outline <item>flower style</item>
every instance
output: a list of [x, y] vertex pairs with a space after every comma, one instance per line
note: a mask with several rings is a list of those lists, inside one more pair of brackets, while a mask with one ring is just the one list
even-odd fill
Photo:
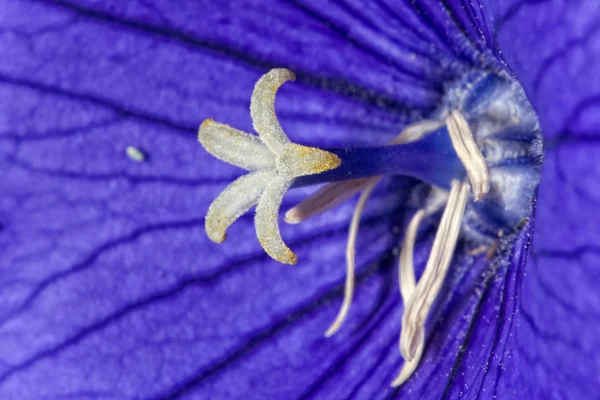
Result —
[[[526, 2], [437, 0], [357, 2], [188, 2], [146, 1], [0, 0], [0, 161], [4, 175], [0, 188], [0, 355], [0, 399], [4, 399], [329, 398], [480, 398], [594, 398], [599, 387], [597, 261], [598, 153], [598, 6], [594, 0]], [[453, 149], [446, 125], [455, 85], [474, 69], [517, 80], [535, 111], [543, 137], [544, 158], [532, 213], [524, 221], [518, 205], [502, 223], [517, 226], [514, 241], [500, 240], [496, 247], [475, 227], [490, 227], [493, 197], [494, 182], [510, 182], [497, 171], [515, 171], [521, 189], [536, 180], [513, 163], [509, 169], [492, 163], [505, 157], [477, 143], [489, 168], [490, 193], [475, 203], [470, 191], [452, 261], [424, 324], [424, 346], [409, 346], [417, 362], [407, 366], [398, 354], [398, 333], [406, 330], [401, 317], [425, 276], [433, 242], [448, 201], [453, 173], [461, 171], [460, 183], [471, 182], [455, 150], [444, 162], [459, 161], [446, 175], [414, 174], [401, 163], [386, 163], [387, 170], [375, 170], [366, 153], [394, 156], [408, 149]], [[240, 170], [208, 156], [196, 140], [197, 125], [206, 117], [246, 132], [253, 132], [248, 98], [260, 77], [276, 67], [296, 72], [296, 83], [282, 85], [277, 98], [277, 120], [291, 142], [324, 150], [340, 158], [340, 167], [296, 178], [280, 204], [289, 223], [280, 223], [280, 235], [299, 258], [292, 268], [273, 261], [258, 244], [253, 217], [244, 213], [227, 231], [230, 239], [217, 247], [205, 234], [205, 213], [226, 186], [240, 177]], [[333, 337], [322, 337], [346, 299], [351, 300], [351, 309]], [[403, 130], [407, 139], [431, 131], [423, 141], [390, 145]], [[467, 111], [463, 114], [477, 142], [482, 131]], [[349, 165], [356, 159], [377, 174], [361, 175]], [[409, 379], [396, 388], [389, 385], [405, 367]], [[328, 176], [332, 181], [316, 191], [309, 186]], [[338, 181], [340, 171], [356, 171], [354, 179]], [[344, 269], [347, 253], [353, 264], [353, 281]], [[279, 154], [269, 150], [265, 167]]]
[[[399, 284], [404, 306], [400, 350], [406, 362], [392, 386], [399, 386], [410, 377], [418, 365], [425, 345], [425, 323], [445, 279], [462, 228], [478, 247], [470, 253], [477, 254], [482, 248], [492, 254], [500, 243], [509, 245], [515, 241], [504, 237], [522, 228], [522, 221], [528, 218], [542, 158], [538, 123], [519, 86], [510, 79], [483, 72], [470, 72], [449, 91], [447, 103], [438, 113], [444, 121], [424, 120], [411, 125], [389, 144], [375, 149], [356, 148], [327, 151], [290, 143], [277, 120], [275, 109], [275, 93], [284, 82], [296, 79], [292, 72], [284, 69], [273, 69], [259, 79], [254, 89], [250, 108], [255, 128], [261, 138], [209, 120], [203, 121], [199, 131], [199, 139], [205, 149], [214, 156], [233, 165], [256, 171], [237, 179], [225, 189], [209, 207], [205, 225], [208, 236], [217, 243], [223, 242], [226, 228], [258, 202], [255, 219], [256, 233], [263, 248], [274, 260], [293, 265], [298, 259], [282, 241], [277, 221], [279, 209], [284, 193], [302, 176], [312, 183], [338, 181], [326, 185], [286, 214], [286, 222], [298, 223], [341, 202], [360, 189], [364, 189], [352, 219], [346, 253], [347, 273], [344, 302], [336, 318], [325, 334], [328, 338], [338, 331], [348, 314], [355, 286], [355, 245], [361, 213], [368, 198], [383, 173], [414, 176], [439, 187], [423, 201], [426, 205], [416, 212], [408, 226], [400, 255]], [[446, 203], [423, 275], [417, 286], [412, 257], [416, 233], [424, 215], [438, 212], [440, 193]], [[470, 186], [473, 192], [473, 203], [464, 219]], [[460, 182], [466, 171], [470, 184]], [[469, 125], [476, 128], [475, 137]], [[441, 189], [450, 186], [448, 193]], [[471, 119], [470, 125], [463, 113]], [[372, 175], [366, 181], [363, 175]]]

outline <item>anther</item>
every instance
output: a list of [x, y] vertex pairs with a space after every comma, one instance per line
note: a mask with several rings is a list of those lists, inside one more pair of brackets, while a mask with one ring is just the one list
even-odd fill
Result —
[[474, 139], [468, 124], [461, 112], [457, 110], [451, 111], [446, 119], [447, 126], [453, 146], [467, 173], [474, 193], [475, 200], [481, 200], [489, 192], [490, 186], [490, 180], [487, 165]]
[[418, 334], [417, 341], [419, 344], [416, 350], [414, 358], [410, 360], [405, 359], [403, 366], [400, 372], [396, 378], [392, 381], [391, 386], [393, 387], [397, 387], [403, 384], [406, 380], [410, 378], [418, 366], [423, 353], [425, 340], [424, 330], [420, 330], [416, 333]]
[[402, 322], [402, 329], [400, 343], [401, 352], [405, 360], [411, 361], [415, 358], [422, 343], [423, 334], [425, 321], [432, 305], [441, 288], [453, 256], [455, 247], [459, 236], [461, 223], [468, 197], [469, 184], [452, 181], [449, 198], [440, 222], [424, 272], [408, 302], [405, 306]]
[[414, 291], [416, 284], [413, 260], [413, 255], [417, 232], [420, 224], [425, 214], [425, 211], [421, 209], [415, 213], [408, 226], [407, 227], [404, 237], [399, 258], [399, 286], [402, 299], [405, 305], [407, 304]]
[[425, 342], [425, 331], [424, 326], [431, 307], [441, 288], [451, 262], [460, 231], [460, 226], [468, 198], [469, 185], [453, 181], [445, 210], [442, 216], [424, 272], [419, 282], [415, 284], [414, 269], [412, 255], [418, 227], [425, 213], [424, 209], [417, 212], [408, 225], [400, 256], [399, 275], [401, 295], [405, 306], [402, 321], [402, 330], [400, 336], [400, 351], [405, 360], [404, 366], [396, 379], [392, 382], [392, 386], [399, 386], [414, 372], [421, 358]]
[[[399, 260], [399, 271], [398, 275], [399, 279], [399, 285], [402, 301], [406, 306], [414, 292], [416, 285], [413, 260], [413, 255], [417, 232], [420, 224], [425, 214], [425, 210], [419, 210], [414, 215], [407, 227], [401, 249]], [[412, 374], [418, 365], [424, 346], [424, 336], [413, 360], [405, 360], [401, 371], [397, 377], [392, 383], [394, 387], [398, 386], [405, 382]], [[420, 332], [424, 335], [424, 331]]]
[[378, 177], [370, 178], [362, 178], [330, 183], [324, 185], [297, 205], [285, 213], [285, 222], [292, 224], [297, 224], [306, 220], [316, 215], [320, 215], [338, 206], [351, 198], [357, 193], [365, 189], [374, 180], [378, 180]]

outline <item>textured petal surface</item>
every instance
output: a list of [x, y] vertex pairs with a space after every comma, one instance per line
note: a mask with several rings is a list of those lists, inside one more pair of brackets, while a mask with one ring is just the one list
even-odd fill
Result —
[[[349, 356], [368, 343], [367, 338], [384, 322], [390, 333], [399, 331], [399, 320], [387, 317], [398, 305], [390, 299], [380, 308], [389, 272], [377, 260], [400, 239], [388, 233], [403, 217], [390, 218], [404, 203], [402, 186], [378, 192], [366, 210], [358, 247], [358, 265], [373, 264], [361, 274], [364, 285], [344, 335], [327, 342], [321, 336], [337, 311], [344, 276], [343, 257], [351, 204], [301, 227], [282, 227], [284, 237], [305, 262], [293, 269], [269, 260], [255, 238], [251, 215], [244, 217], [229, 229], [230, 241], [214, 246], [202, 231], [209, 202], [241, 172], [208, 156], [195, 139], [199, 123], [208, 117], [251, 132], [249, 104], [254, 82], [271, 66], [288, 66], [298, 73], [298, 83], [283, 87], [278, 96], [278, 116], [292, 139], [317, 145], [388, 140], [421, 111], [411, 106], [434, 107], [441, 83], [415, 78], [436, 64], [420, 55], [416, 63], [405, 53], [396, 55], [405, 72], [383, 62], [382, 44], [371, 41], [372, 32], [348, 41], [344, 32], [359, 15], [351, 10], [334, 10], [346, 20], [330, 27], [327, 17], [302, 5], [241, 2], [216, 8], [213, 2], [187, 2], [174, 9], [171, 2], [2, 2], [0, 43], [0, 73], [0, 159], [3, 177], [0, 187], [1, 296], [0, 311], [0, 397], [4, 399], [97, 398], [238, 398], [293, 397], [316, 390], [330, 375], [367, 374], [372, 362], [357, 370]], [[125, 154], [130, 144], [145, 151], [147, 161], [135, 164]], [[295, 190], [285, 199], [284, 209], [298, 202], [308, 191]], [[379, 381], [368, 391], [381, 393]], [[355, 330], [367, 321], [371, 330]], [[335, 55], [323, 50], [337, 47]], [[302, 23], [302, 32], [292, 29]], [[397, 22], [402, 33], [409, 31]]]
[[[306, 1], [223, 2], [173, 1], [0, 1], [0, 165], [4, 174], [0, 187], [0, 399], [321, 398], [349, 398], [507, 398], [526, 389], [533, 398], [575, 398], [592, 394], [599, 361], [575, 363], [598, 348], [594, 331], [600, 301], [594, 296], [597, 225], [593, 216], [600, 197], [591, 189], [599, 172], [595, 163], [597, 70], [595, 28], [599, 21], [591, 0], [574, 6], [555, 1], [482, 4], [453, 1], [310, 2]], [[526, 258], [530, 229], [523, 233], [518, 246], [502, 250], [491, 266], [482, 259], [458, 255], [438, 307], [438, 317], [415, 377], [398, 390], [387, 389], [401, 366], [397, 345], [401, 311], [392, 255], [412, 211], [404, 205], [410, 181], [385, 181], [366, 207], [357, 244], [358, 286], [352, 312], [340, 333], [327, 341], [322, 336], [342, 301], [345, 239], [352, 209], [350, 204], [297, 226], [282, 226], [282, 236], [303, 262], [292, 268], [269, 260], [255, 238], [251, 214], [231, 226], [227, 243], [217, 247], [203, 233], [203, 217], [210, 202], [240, 171], [207, 156], [195, 139], [199, 123], [209, 117], [250, 133], [249, 102], [255, 81], [270, 68], [285, 67], [295, 71], [298, 81], [284, 85], [277, 95], [277, 118], [292, 141], [316, 146], [387, 142], [410, 122], [427, 115], [439, 101], [444, 85], [481, 60], [481, 51], [505, 59], [522, 81], [541, 117], [548, 148], [537, 213], [534, 253]], [[299, 202], [309, 190], [292, 190], [284, 200], [283, 210]], [[127, 145], [142, 149], [148, 159], [135, 164], [126, 155]], [[414, 254], [418, 274], [430, 249], [421, 245]], [[418, 241], [425, 244], [434, 231], [433, 226]]]
[[600, 206], [600, 194], [597, 183], [600, 177], [600, 77], [597, 72], [600, 68], [600, 5], [594, 1], [568, 2], [560, 1], [528, 2], [512, 1], [500, 6], [488, 5], [497, 11], [488, 15], [490, 25], [496, 26], [495, 40], [507, 62], [520, 79], [539, 116], [545, 139], [545, 163], [539, 188], [533, 242], [521, 288], [521, 298], [512, 334], [505, 344], [508, 356], [493, 362], [497, 370], [485, 379], [481, 386], [489, 391], [500, 391], [512, 397], [577, 399], [582, 398], [596, 398], [600, 392], [600, 318], [599, 270], [600, 250], [599, 246], [600, 226], [597, 211]]

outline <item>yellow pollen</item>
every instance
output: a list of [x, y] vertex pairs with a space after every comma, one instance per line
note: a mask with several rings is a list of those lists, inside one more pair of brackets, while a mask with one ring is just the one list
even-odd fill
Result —
[[146, 157], [145, 153], [141, 150], [140, 149], [133, 146], [127, 146], [126, 151], [126, 152], [130, 159], [136, 162], [141, 162], [145, 161]]
[[327, 151], [312, 147], [305, 146], [293, 143], [286, 145], [284, 150], [277, 160], [277, 166], [280, 173], [290, 178], [295, 178], [300, 176], [316, 174], [336, 168], [341, 165], [341, 159], [336, 155]]

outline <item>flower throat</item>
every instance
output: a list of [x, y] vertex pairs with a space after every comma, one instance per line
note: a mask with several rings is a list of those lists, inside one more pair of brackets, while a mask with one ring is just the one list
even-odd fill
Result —
[[[296, 224], [323, 213], [360, 194], [350, 225], [346, 251], [346, 278], [344, 299], [336, 318], [324, 335], [330, 336], [339, 330], [348, 315], [354, 292], [355, 248], [362, 211], [377, 183], [387, 175], [403, 175], [418, 179], [430, 188], [406, 228], [399, 257], [399, 287], [404, 306], [399, 347], [405, 362], [392, 386], [398, 386], [411, 376], [418, 365], [425, 345], [425, 323], [449, 269], [459, 237], [473, 246], [472, 255], [483, 251], [491, 254], [501, 240], [519, 229], [530, 214], [543, 154], [540, 131], [537, 119], [520, 85], [507, 75], [474, 70], [449, 87], [439, 108], [428, 118], [407, 126], [396, 138], [379, 146], [323, 149], [292, 143], [282, 129], [275, 114], [275, 93], [284, 82], [294, 80], [294, 73], [284, 69], [273, 69], [259, 79], [252, 94], [250, 112], [257, 136], [211, 120], [204, 120], [199, 131], [199, 139], [204, 148], [215, 157], [249, 171], [226, 187], [210, 206], [205, 219], [206, 233], [217, 244], [226, 240], [225, 230], [237, 219], [256, 205], [255, 222], [256, 236], [268, 255], [281, 263], [296, 264], [297, 257], [281, 238], [278, 222], [279, 211], [284, 194], [291, 188], [321, 184], [320, 188], [284, 215], [286, 223]], [[413, 261], [413, 251], [419, 226], [426, 218], [439, 226], [422, 277], [416, 282]]]

